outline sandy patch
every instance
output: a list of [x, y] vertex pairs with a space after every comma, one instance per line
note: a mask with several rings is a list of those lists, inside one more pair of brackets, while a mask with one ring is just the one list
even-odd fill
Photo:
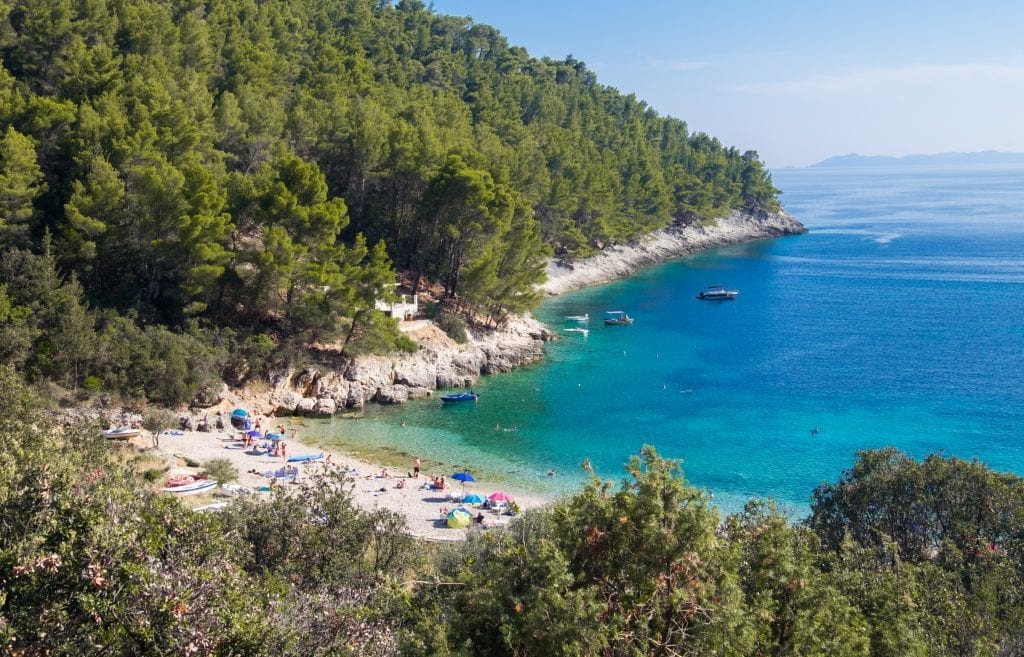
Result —
[[[457, 482], [449, 482], [448, 491], [431, 490], [424, 487], [430, 477], [408, 478], [406, 472], [396, 473], [388, 478], [381, 477], [384, 466], [369, 463], [339, 452], [306, 445], [300, 441], [287, 440], [288, 456], [323, 453], [326, 457], [330, 455], [333, 466], [348, 470], [354, 481], [353, 498], [356, 505], [365, 510], [387, 509], [405, 516], [411, 535], [431, 540], [449, 541], [465, 539], [468, 530], [448, 528], [442, 518], [442, 510], [459, 506], [458, 497], [464, 488]], [[187, 431], [161, 434], [159, 449], [153, 451], [171, 463], [187, 459], [200, 464], [219, 457], [229, 460], [240, 473], [237, 483], [253, 489], [269, 485], [271, 479], [256, 473], [276, 472], [287, 465], [296, 465], [300, 470], [300, 480], [308, 481], [310, 475], [329, 467], [325, 461], [288, 464], [285, 458], [250, 454], [244, 450], [227, 448], [238, 443], [236, 436], [222, 431], [206, 432]], [[501, 487], [514, 497], [522, 509], [538, 507], [548, 502], [545, 498]], [[497, 486], [482, 480], [468, 484], [464, 490], [486, 497], [497, 490]], [[483, 509], [486, 526], [507, 525], [512, 516]], [[133, 441], [142, 447], [151, 448], [152, 442], [148, 433]], [[174, 466], [169, 473], [197, 472], [202, 468]], [[405, 482], [403, 488], [396, 488], [400, 481]]]

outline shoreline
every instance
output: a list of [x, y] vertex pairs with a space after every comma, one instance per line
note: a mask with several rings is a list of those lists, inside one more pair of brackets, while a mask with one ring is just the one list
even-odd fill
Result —
[[548, 280], [538, 288], [551, 297], [574, 290], [607, 283], [624, 278], [642, 269], [668, 260], [713, 248], [763, 239], [769, 239], [806, 233], [806, 227], [785, 211], [757, 215], [734, 212], [708, 223], [673, 224], [636, 239], [624, 245], [610, 245], [597, 255], [576, 262], [566, 263], [551, 259], [547, 268]]
[[[450, 478], [453, 473], [423, 471], [418, 479], [409, 477], [404, 469], [385, 479], [380, 476], [385, 466], [360, 459], [348, 454], [296, 439], [287, 439], [288, 453], [293, 456], [322, 453], [326, 459], [319, 461], [288, 464], [285, 458], [266, 455], [254, 456], [241, 449], [228, 449], [227, 445], [235, 445], [237, 432], [217, 430], [211, 432], [187, 431], [160, 434], [160, 448], [152, 447], [151, 433], [147, 432], [129, 442], [140, 451], [163, 461], [169, 467], [161, 479], [179, 474], [194, 474], [202, 470], [201, 465], [213, 459], [227, 459], [239, 472], [236, 483], [251, 489], [258, 495], [268, 494], [254, 491], [257, 487], [269, 485], [271, 479], [255, 473], [273, 472], [287, 465], [296, 465], [301, 473], [300, 480], [311, 481], [311, 476], [327, 467], [327, 455], [335, 467], [345, 468], [352, 480], [351, 495], [353, 504], [366, 512], [385, 508], [405, 517], [409, 535], [420, 539], [448, 542], [464, 540], [472, 529], [449, 529], [441, 518], [441, 508], [453, 509], [462, 505], [450, 496], [462, 493], [463, 487], [458, 481], [449, 481], [445, 491], [423, 489], [422, 485], [435, 473]], [[555, 499], [505, 486], [499, 486], [482, 479], [465, 486], [466, 493], [476, 493], [485, 498], [499, 489], [513, 496], [523, 511], [546, 505]], [[506, 526], [513, 516], [482, 510], [487, 527]], [[211, 501], [223, 501], [227, 492], [219, 490]], [[181, 465], [182, 461], [197, 463], [201, 466]], [[197, 497], [191, 500], [204, 503], [207, 497]], [[283, 483], [284, 488], [298, 487], [297, 484]], [[405, 481], [403, 488], [395, 488], [399, 481]]]
[[[277, 373], [264, 388], [223, 389], [215, 403], [204, 408], [192, 408], [181, 414], [193, 422], [204, 416], [228, 415], [233, 407], [245, 407], [252, 417], [266, 417], [269, 423], [283, 423], [301, 431], [303, 416], [327, 418], [361, 410], [366, 403], [395, 404], [432, 395], [436, 389], [471, 385], [481, 375], [512, 371], [543, 359], [543, 342], [555, 338], [551, 330], [529, 315], [514, 318], [500, 331], [471, 330], [466, 344], [458, 344], [433, 325], [420, 322], [408, 333], [421, 347], [416, 353], [358, 357], [338, 368], [334, 363]], [[754, 216], [734, 212], [710, 224], [672, 225], [625, 244], [608, 246], [602, 253], [569, 265], [549, 260], [548, 281], [539, 288], [551, 296], [624, 278], [647, 266], [709, 248], [806, 232], [804, 226], [784, 212]], [[440, 518], [440, 508], [458, 506], [446, 493], [419, 488], [429, 472], [418, 480], [404, 477], [379, 478], [386, 465], [364, 459], [319, 440], [288, 440], [290, 455], [322, 453], [338, 465], [356, 473], [352, 490], [353, 504], [365, 510], [386, 508], [405, 517], [410, 535], [424, 540], [453, 541], [465, 539], [466, 530], [448, 529]], [[252, 472], [275, 471], [286, 463], [283, 457], [253, 456], [224, 446], [234, 443], [232, 431], [215, 429], [208, 432], [187, 430], [161, 436], [161, 449], [153, 449], [148, 431], [132, 442], [143, 451], [156, 455], [170, 465], [167, 475], [198, 472], [199, 468], [176, 465], [183, 458], [200, 464], [218, 457], [228, 459], [239, 471], [238, 484], [249, 487], [266, 486], [270, 480]], [[469, 489], [487, 495], [499, 487], [514, 496], [523, 510], [551, 503], [556, 497], [484, 480]], [[489, 526], [506, 524], [511, 517], [485, 512]], [[320, 463], [299, 464], [304, 477], [324, 466]], [[139, 421], [122, 410], [119, 425], [129, 425]], [[402, 488], [394, 488], [400, 479], [408, 484]]]

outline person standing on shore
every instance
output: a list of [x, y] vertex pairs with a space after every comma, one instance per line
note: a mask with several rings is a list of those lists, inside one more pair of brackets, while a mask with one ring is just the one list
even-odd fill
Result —
[[418, 479], [419, 477], [421, 466], [421, 460], [417, 457], [414, 461], [413, 473], [413, 477]]

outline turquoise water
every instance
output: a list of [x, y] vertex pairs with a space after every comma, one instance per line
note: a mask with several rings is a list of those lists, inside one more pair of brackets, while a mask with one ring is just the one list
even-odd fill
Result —
[[[893, 445], [919, 457], [935, 451], [984, 461], [996, 469], [1024, 473], [1024, 169], [787, 170], [774, 175], [787, 209], [812, 230], [806, 235], [719, 249], [650, 268], [630, 279], [549, 299], [535, 314], [563, 334], [540, 365], [479, 382], [480, 403], [444, 409], [436, 398], [396, 408], [371, 408], [365, 419], [317, 425], [315, 432], [343, 445], [373, 444], [443, 462], [443, 468], [470, 467], [513, 484], [548, 492], [575, 488], [583, 478], [579, 463], [588, 458], [602, 477], [620, 478], [624, 461], [647, 442], [665, 455], [682, 459], [688, 480], [711, 491], [724, 510], [736, 510], [750, 497], [772, 497], [797, 516], [806, 512], [813, 488], [823, 480], [834, 480], [852, 463], [856, 450]], [[588, 338], [560, 330], [572, 326], [563, 316], [622, 309], [637, 318], [633, 327], [607, 327], [592, 319]], [[735, 302], [697, 302], [695, 293], [713, 282], [742, 290]]]

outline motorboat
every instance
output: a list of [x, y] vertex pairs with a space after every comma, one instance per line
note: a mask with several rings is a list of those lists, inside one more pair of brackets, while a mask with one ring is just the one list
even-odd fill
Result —
[[137, 429], [123, 428], [112, 428], [107, 430], [101, 431], [101, 436], [109, 440], [127, 440], [131, 438], [138, 437], [141, 433], [141, 431]]
[[605, 325], [632, 325], [635, 320], [623, 311], [607, 311], [604, 321]]
[[587, 337], [589, 333], [589, 329], [585, 328], [566, 328], [565, 331], [575, 333], [581, 334], [585, 337]]
[[447, 403], [466, 402], [471, 401], [476, 402], [480, 396], [476, 393], [472, 391], [467, 393], [460, 393], [443, 395], [441, 398], [442, 402]]
[[698, 293], [697, 298], [701, 300], [733, 300], [738, 296], [739, 292], [738, 290], [730, 290], [721, 285], [712, 285], [705, 290]]
[[582, 315], [570, 315], [565, 317], [566, 320], [580, 322], [589, 322], [589, 314], [584, 314]]

